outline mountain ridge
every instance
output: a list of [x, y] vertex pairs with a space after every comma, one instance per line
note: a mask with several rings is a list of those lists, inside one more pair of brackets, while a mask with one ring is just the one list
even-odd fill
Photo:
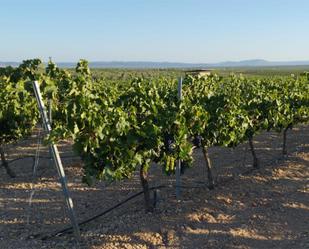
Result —
[[[90, 61], [88, 65], [92, 68], [126, 68], [130, 69], [139, 68], [175, 68], [213, 68], [236, 67], [258, 67], [281, 66], [304, 66], [309, 65], [309, 61], [304, 60], [300, 61], [270, 61], [262, 59], [252, 59], [250, 60], [230, 61], [226, 61], [215, 63], [195, 63], [175, 62], [161, 61], [163, 62], [147, 61]], [[56, 64], [60, 67], [67, 68], [71, 68], [76, 66], [76, 63], [72, 62], [57, 62]], [[0, 67], [8, 66], [12, 66], [14, 67], [18, 66], [21, 62], [8, 61], [10, 62], [0, 61]]]

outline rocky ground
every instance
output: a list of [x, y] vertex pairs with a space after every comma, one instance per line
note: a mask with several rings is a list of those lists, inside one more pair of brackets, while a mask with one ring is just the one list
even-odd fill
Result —
[[[292, 249], [309, 248], [309, 125], [297, 127], [288, 133], [288, 157], [281, 156], [282, 134], [269, 132], [258, 135], [254, 141], [261, 164], [261, 169], [250, 172], [252, 159], [246, 143], [234, 149], [211, 148], [210, 153], [218, 178], [218, 185], [215, 190], [210, 191], [203, 185], [207, 178], [201, 151], [195, 151], [195, 165], [182, 176], [182, 183], [184, 187], [181, 192], [181, 200], [176, 200], [174, 186], [158, 190], [158, 202], [154, 213], [145, 213], [143, 209], [143, 196], [141, 195], [107, 214], [81, 227], [81, 242], [77, 245], [72, 234], [66, 234], [41, 240], [43, 236], [51, 235], [56, 231], [65, 227], [69, 224], [62, 193], [55, 168], [48, 158], [40, 158], [34, 178], [32, 169], [33, 163], [32, 157], [19, 160], [9, 164], [18, 176], [13, 179], [9, 178], [2, 167], [0, 167], [0, 248], [8, 249], [31, 248], [90, 248], [94, 249], [105, 248], [186, 248], [190, 249], [209, 248], [233, 248], [237, 249], [254, 248], [280, 248]], [[82, 169], [80, 160], [72, 154], [70, 142], [63, 142], [59, 147], [61, 152], [77, 216], [80, 221], [98, 214], [141, 190], [138, 175], [129, 180], [109, 184], [102, 182], [90, 187], [81, 182]], [[38, 131], [31, 138], [6, 148], [9, 160], [28, 155], [33, 155], [37, 152]], [[151, 170], [151, 186], [175, 184], [174, 176], [163, 176], [160, 168], [154, 164]], [[48, 150], [41, 145], [40, 156], [48, 157]]]

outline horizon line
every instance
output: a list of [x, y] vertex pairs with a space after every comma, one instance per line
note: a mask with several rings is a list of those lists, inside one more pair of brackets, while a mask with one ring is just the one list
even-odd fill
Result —
[[[158, 60], [98, 60], [100, 59], [90, 60], [85, 58], [81, 58], [77, 60], [62, 60], [56, 61], [58, 60], [52, 60], [53, 62], [58, 63], [74, 63], [77, 61], [81, 60], [85, 60], [92, 63], [100, 62], [101, 63], [159, 63], [180, 64], [217, 64], [224, 63], [253, 62], [255, 61], [276, 63], [277, 62], [283, 63], [294, 62], [309, 62], [309, 57], [308, 59], [292, 60], [277, 60], [257, 59], [259, 58], [252, 59], [230, 60], [224, 60], [216, 62], [188, 62], [180, 61]], [[21, 60], [0, 60], [0, 63], [20, 63], [25, 60], [40, 59], [39, 57], [35, 57], [33, 58], [29, 58]], [[41, 61], [45, 63], [49, 61]]]

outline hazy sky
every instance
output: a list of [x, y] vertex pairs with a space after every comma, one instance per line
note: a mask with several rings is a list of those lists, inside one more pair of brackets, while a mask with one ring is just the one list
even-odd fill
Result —
[[96, 60], [111, 61], [160, 61], [183, 62], [212, 62], [261, 58], [269, 60], [309, 60], [309, 0], [0, 0], [0, 61], [19, 61], [24, 59], [38, 57], [46, 61], [50, 55], [55, 61], [75, 61], [82, 57], [92, 61]]

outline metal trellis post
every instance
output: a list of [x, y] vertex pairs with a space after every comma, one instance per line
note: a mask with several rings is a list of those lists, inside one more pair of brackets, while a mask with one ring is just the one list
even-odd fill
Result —
[[[176, 177], [176, 198], [179, 199], [180, 199], [181, 189], [181, 181], [180, 177], [181, 165], [181, 161], [179, 158], [176, 163], [176, 173], [175, 171]], [[181, 102], [182, 98], [182, 76], [178, 81], [178, 98]]]
[[[61, 160], [57, 147], [54, 143], [50, 143], [49, 148], [51, 153], [59, 176], [59, 180], [61, 184], [69, 216], [74, 232], [75, 236], [78, 242], [80, 239], [80, 232], [77, 220], [74, 212], [73, 203], [72, 199], [71, 199], [67, 184], [67, 180], [65, 174]], [[40, 113], [42, 118], [44, 130], [48, 133], [49, 135], [51, 131], [51, 127], [50, 122], [47, 115], [47, 111], [43, 102], [38, 82], [34, 80], [33, 85], [33, 86]]]

